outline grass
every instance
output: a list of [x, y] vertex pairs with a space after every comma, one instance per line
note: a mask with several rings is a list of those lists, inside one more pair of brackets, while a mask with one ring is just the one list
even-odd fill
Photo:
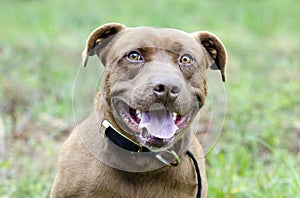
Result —
[[[189, 31], [208, 30], [218, 35], [225, 45], [229, 54], [227, 74], [228, 80], [225, 85], [227, 97], [227, 113], [221, 136], [216, 145], [207, 156], [207, 170], [210, 197], [300, 197], [300, 137], [300, 101], [298, 95], [300, 88], [300, 50], [299, 1], [294, 0], [282, 1], [276, 0], [256, 1], [181, 1], [177, 0], [157, 1], [81, 1], [34, 1], [17, 0], [5, 2], [0, 8], [0, 92], [2, 111], [0, 118], [5, 123], [5, 134], [0, 132], [0, 177], [0, 197], [47, 197], [55, 172], [56, 157], [59, 148], [66, 136], [65, 127], [72, 128], [72, 87], [80, 61], [80, 55], [88, 35], [96, 27], [104, 23], [112, 21], [123, 23], [130, 27], [143, 25], [171, 27]], [[102, 68], [98, 67], [96, 57], [86, 69], [80, 70], [75, 101], [80, 106], [88, 101], [88, 95], [93, 93]], [[13, 138], [10, 132], [13, 126], [9, 108], [13, 103], [17, 108], [16, 112], [18, 119], [30, 108], [33, 112], [30, 121], [21, 137]], [[80, 120], [89, 110], [85, 109], [74, 109]]]

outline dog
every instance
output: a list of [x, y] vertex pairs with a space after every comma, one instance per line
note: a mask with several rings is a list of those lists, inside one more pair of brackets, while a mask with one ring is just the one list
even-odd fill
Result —
[[222, 79], [225, 83], [225, 69], [227, 58], [226, 49], [220, 40], [212, 33], [205, 31], [189, 33], [175, 29], [167, 28], [141, 27], [129, 28], [119, 23], [107, 23], [94, 30], [87, 39], [86, 46], [82, 54], [83, 66], [87, 65], [89, 56], [97, 55], [105, 67], [99, 92], [95, 95], [94, 104], [94, 110], [89, 117], [76, 127], [62, 146], [58, 162], [58, 171], [51, 190], [50, 197], [54, 198], [63, 197], [157, 197], [207, 197], [207, 186], [204, 156], [201, 145], [193, 135], [197, 130], [196, 114], [203, 105], [207, 94], [207, 88], [205, 72], [209, 68], [220, 72]]

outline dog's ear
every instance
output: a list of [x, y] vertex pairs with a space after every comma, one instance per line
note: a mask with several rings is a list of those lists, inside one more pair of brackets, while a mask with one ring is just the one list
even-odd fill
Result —
[[86, 46], [83, 52], [82, 53], [82, 65], [85, 67], [87, 64], [89, 56], [92, 56], [98, 52], [99, 48], [101, 48], [100, 45], [103, 47], [104, 46], [110, 41], [112, 40], [112, 37], [122, 30], [126, 29], [126, 27], [124, 25], [116, 23], [107, 23], [95, 29], [89, 36], [86, 42]]
[[192, 33], [192, 36], [206, 49], [207, 53], [208, 67], [209, 67], [214, 70], [220, 70], [222, 77], [224, 83], [226, 79], [225, 70], [227, 59], [227, 55], [226, 50], [224, 46], [220, 40], [219, 41], [218, 37], [211, 33], [206, 31], [199, 31], [201, 32], [196, 32]]

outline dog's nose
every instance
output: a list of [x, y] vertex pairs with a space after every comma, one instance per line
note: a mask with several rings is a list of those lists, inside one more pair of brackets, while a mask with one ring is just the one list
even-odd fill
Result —
[[179, 96], [181, 88], [179, 84], [180, 83], [173, 82], [158, 83], [154, 84], [153, 89], [154, 94], [164, 103], [168, 101], [173, 101]]

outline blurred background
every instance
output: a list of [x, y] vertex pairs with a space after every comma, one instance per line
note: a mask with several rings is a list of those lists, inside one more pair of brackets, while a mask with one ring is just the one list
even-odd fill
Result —
[[[227, 98], [227, 112], [221, 135], [217, 143], [207, 156], [207, 174], [209, 186], [209, 197], [300, 197], [300, 46], [300, 1], [294, 0], [213, 1], [175, 0], [130, 1], [124, 0], [96, 1], [22, 0], [0, 1], [0, 177], [0, 197], [48, 197], [56, 170], [57, 156], [60, 146], [75, 125], [72, 107], [72, 98], [74, 83], [77, 87], [75, 97], [81, 104], [77, 106], [87, 105], [83, 110], [76, 108], [79, 120], [86, 115], [86, 111], [92, 104], [92, 98], [103, 68], [94, 56], [86, 69], [80, 68], [81, 60], [80, 54], [84, 47], [86, 39], [92, 30], [105, 23], [112, 21], [122, 23], [129, 27], [138, 26], [156, 26], [176, 28], [189, 32], [207, 30], [216, 34], [223, 42], [227, 49], [228, 55], [227, 81], [225, 85]], [[87, 89], [91, 90], [90, 94], [84, 94]], [[86, 76], [81, 78], [78, 73]]]

